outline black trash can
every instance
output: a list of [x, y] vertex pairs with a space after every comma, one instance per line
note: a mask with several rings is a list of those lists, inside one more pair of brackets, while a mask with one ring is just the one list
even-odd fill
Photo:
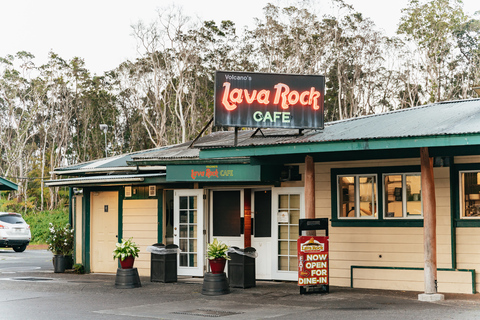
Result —
[[240, 249], [236, 247], [231, 247], [232, 250], [228, 254], [231, 259], [228, 262], [228, 275], [230, 287], [245, 288], [256, 287], [255, 269], [255, 265], [256, 249], [252, 247], [248, 247], [244, 249]]
[[157, 244], [152, 245], [157, 248], [164, 249], [156, 252], [160, 252], [158, 253], [151, 252], [151, 282], [177, 282], [177, 254], [178, 246], [174, 244], [169, 245]]

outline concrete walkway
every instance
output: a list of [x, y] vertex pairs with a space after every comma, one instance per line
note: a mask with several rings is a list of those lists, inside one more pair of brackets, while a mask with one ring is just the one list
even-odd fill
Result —
[[2, 319], [51, 319], [53, 313], [69, 319], [204, 319], [210, 317], [229, 319], [401, 319], [480, 319], [480, 295], [460, 295], [446, 294], [446, 300], [441, 302], [420, 302], [417, 298], [418, 292], [382, 291], [332, 287], [330, 294], [314, 294], [300, 295], [296, 284], [289, 282], [257, 281], [257, 287], [246, 289], [232, 288], [230, 294], [215, 296], [206, 296], [202, 294], [203, 278], [180, 278], [177, 283], [165, 283], [150, 282], [149, 278], [141, 277], [142, 288], [126, 289], [118, 289], [114, 287], [115, 275], [101, 275], [97, 274], [79, 275], [69, 273], [57, 274], [49, 271], [23, 273], [8, 277], [4, 275], [0, 278], [0, 310], [2, 310]]

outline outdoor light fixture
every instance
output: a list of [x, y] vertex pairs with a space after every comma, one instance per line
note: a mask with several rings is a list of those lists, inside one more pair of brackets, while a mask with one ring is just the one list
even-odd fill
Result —
[[101, 130], [102, 130], [104, 134], [105, 138], [105, 156], [108, 157], [107, 148], [107, 135], [108, 125], [106, 124], [101, 124], [99, 125], [100, 129]]

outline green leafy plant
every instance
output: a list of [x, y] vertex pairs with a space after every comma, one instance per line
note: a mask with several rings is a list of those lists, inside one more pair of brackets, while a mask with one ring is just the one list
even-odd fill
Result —
[[84, 266], [81, 264], [75, 264], [73, 265], [74, 273], [79, 274], [84, 274], [85, 272]]
[[123, 239], [121, 243], [116, 243], [116, 247], [113, 252], [113, 259], [119, 258], [122, 262], [126, 257], [131, 256], [138, 257], [139, 255], [139, 251], [140, 251], [138, 246], [131, 238], [127, 240]]
[[229, 248], [227, 245], [217, 240], [217, 238], [214, 238], [212, 243], [208, 244], [207, 251], [207, 255], [209, 260], [211, 260], [219, 258], [224, 258], [228, 260], [231, 258], [227, 255], [227, 251]]
[[69, 228], [72, 227], [68, 223], [63, 227], [49, 223], [49, 235], [47, 239], [47, 243], [50, 251], [57, 255], [70, 255], [73, 253], [74, 235], [74, 229]]

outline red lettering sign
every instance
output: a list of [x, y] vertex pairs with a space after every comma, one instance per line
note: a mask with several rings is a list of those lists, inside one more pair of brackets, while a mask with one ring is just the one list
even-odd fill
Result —
[[[294, 90], [290, 90], [288, 85], [281, 83], [277, 83], [274, 87], [274, 94], [273, 105], [278, 105], [285, 110], [292, 106], [298, 105], [303, 106], [309, 106], [314, 110], [318, 110], [320, 107], [319, 100], [322, 94], [313, 87], [300, 93]], [[261, 90], [257, 93], [257, 89], [250, 92], [246, 89], [240, 89], [236, 88], [231, 90], [231, 82], [224, 82], [223, 85], [224, 89], [222, 97], [222, 104], [226, 110], [231, 111], [235, 110], [238, 104], [244, 103], [251, 105], [256, 101], [259, 104], [267, 106], [271, 103], [269, 99], [271, 91], [267, 89]]]
[[300, 236], [297, 241], [298, 269], [298, 283], [300, 286], [311, 285], [329, 285], [328, 241], [329, 241], [328, 237], [306, 236]]

